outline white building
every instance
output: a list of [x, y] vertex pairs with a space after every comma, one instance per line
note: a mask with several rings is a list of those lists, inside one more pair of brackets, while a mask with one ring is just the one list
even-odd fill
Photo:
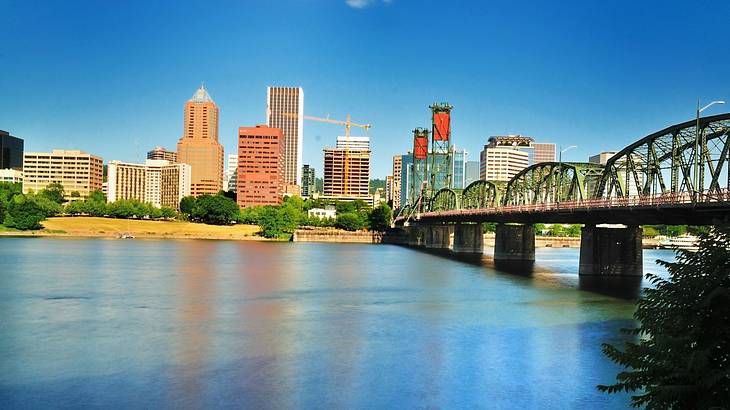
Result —
[[328, 207], [324, 209], [322, 208], [313, 208], [308, 211], [308, 216], [311, 217], [315, 216], [321, 219], [329, 218], [332, 219], [336, 218], [336, 211], [334, 207]]
[[191, 195], [191, 165], [179, 163], [173, 164], [164, 160], [148, 160], [143, 164], [126, 163], [119, 161], [110, 161], [108, 165], [107, 202], [113, 202], [123, 199], [128, 200], [132, 199], [150, 203], [158, 208], [164, 206], [178, 209], [181, 198]]
[[237, 191], [237, 182], [238, 158], [238, 154], [229, 154], [226, 158], [227, 162], [224, 174], [223, 185], [223, 191]]
[[347, 148], [355, 150], [355, 149], [366, 150], [370, 149], [369, 141], [369, 137], [365, 136], [350, 136], [349, 138], [344, 136], [338, 136], [336, 143], [336, 148], [341, 149]]
[[22, 171], [14, 169], [0, 169], [0, 182], [21, 183], [23, 182], [23, 176]]
[[527, 152], [511, 148], [501, 147], [488, 147], [481, 152], [480, 179], [490, 181], [509, 181], [517, 174], [528, 166], [529, 162], [529, 155]]

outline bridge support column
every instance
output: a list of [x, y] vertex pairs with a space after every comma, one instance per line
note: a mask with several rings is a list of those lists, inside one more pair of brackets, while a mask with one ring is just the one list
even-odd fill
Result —
[[535, 261], [535, 233], [533, 225], [509, 225], [500, 223], [496, 227], [494, 254], [494, 261]]
[[430, 235], [429, 227], [421, 225], [411, 225], [406, 228], [407, 234], [407, 242], [409, 246], [424, 247], [426, 246], [428, 238]]
[[483, 228], [481, 223], [465, 224], [467, 223], [459, 223], [454, 226], [453, 252], [458, 253], [468, 253], [483, 254]]
[[452, 235], [454, 231], [453, 225], [432, 225], [428, 227], [428, 236], [426, 242], [426, 247], [433, 249], [451, 249]]
[[638, 226], [633, 226], [613, 228], [588, 225], [582, 228], [579, 269], [579, 275], [643, 276], [642, 229]]

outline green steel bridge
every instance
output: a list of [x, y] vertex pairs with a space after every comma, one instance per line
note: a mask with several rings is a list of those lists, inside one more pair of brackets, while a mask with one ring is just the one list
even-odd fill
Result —
[[420, 247], [463, 253], [483, 254], [483, 222], [496, 222], [494, 261], [534, 262], [535, 258], [535, 223], [582, 223], [579, 275], [639, 276], [643, 274], [641, 224], [680, 224], [703, 225], [730, 218], [730, 113], [702, 118], [675, 125], [647, 136], [626, 147], [608, 160], [605, 166], [591, 163], [561, 162], [539, 163], [526, 168], [506, 183], [475, 181], [463, 190], [441, 189], [429, 198], [418, 198], [412, 206], [407, 205], [401, 209], [395, 221], [394, 242]]
[[478, 180], [462, 190], [442, 189], [429, 198], [418, 198], [414, 205], [406, 205], [399, 211], [396, 226], [412, 221], [451, 222], [579, 223], [664, 224], [711, 224], [714, 218], [724, 218], [730, 212], [730, 174], [728, 170], [730, 159], [730, 113], [698, 119], [671, 126], [640, 139], [611, 157], [605, 166], [591, 163], [563, 162], [539, 163], [526, 168], [506, 183]]

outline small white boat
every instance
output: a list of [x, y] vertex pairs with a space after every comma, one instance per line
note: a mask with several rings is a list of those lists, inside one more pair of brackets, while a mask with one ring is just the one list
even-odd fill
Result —
[[135, 238], [134, 235], [127, 233], [123, 233], [119, 235], [120, 240], [121, 239], [133, 239]]
[[698, 237], [688, 234], [675, 237], [671, 237], [663, 240], [659, 242], [659, 247], [663, 249], [675, 249], [675, 248], [688, 250], [691, 251], [698, 251]]

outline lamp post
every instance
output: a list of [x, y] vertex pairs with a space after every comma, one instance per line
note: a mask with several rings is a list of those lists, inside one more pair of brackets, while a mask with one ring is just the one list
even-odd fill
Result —
[[[693, 175], [693, 201], [695, 204], [698, 200], [698, 196], [703, 187], [698, 187], [699, 181], [698, 175], [699, 173], [699, 168], [702, 160], [700, 150], [700, 113], [714, 105], [719, 104], [725, 104], [725, 101], [719, 100], [713, 101], [701, 108], [700, 107], [700, 102], [698, 99], [696, 114], [696, 128], [695, 149], [694, 153], [695, 157]], [[701, 147], [705, 147], [703, 143]]]
[[[574, 148], [578, 148], [577, 147], [576, 145], [571, 145], [566, 148], [559, 151], [559, 161], [558, 172], [559, 172], [557, 184], [556, 195], [556, 199], [555, 197], [556, 204], [559, 204], [560, 200], [560, 192], [562, 181], [562, 154], [567, 151]], [[562, 146], [558, 147], [562, 149]]]

